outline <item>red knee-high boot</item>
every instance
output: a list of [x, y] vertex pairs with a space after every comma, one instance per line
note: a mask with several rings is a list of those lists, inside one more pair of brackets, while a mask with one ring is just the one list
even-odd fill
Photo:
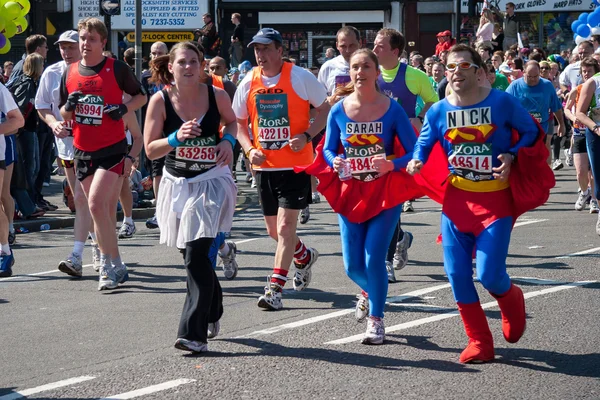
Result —
[[516, 343], [522, 336], [526, 328], [526, 323], [525, 300], [522, 290], [517, 286], [511, 283], [510, 289], [505, 293], [501, 295], [492, 294], [493, 297], [497, 299], [501, 311], [502, 321], [502, 326], [503, 334], [507, 342], [512, 343]]
[[495, 356], [494, 352], [493, 339], [485, 314], [479, 302], [469, 304], [457, 303], [460, 314], [463, 321], [466, 333], [469, 338], [469, 342], [467, 346], [460, 356], [459, 361], [462, 363], [481, 363], [493, 360]]

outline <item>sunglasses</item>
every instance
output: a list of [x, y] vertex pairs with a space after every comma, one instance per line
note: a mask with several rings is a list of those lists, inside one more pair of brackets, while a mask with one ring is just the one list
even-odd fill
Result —
[[459, 63], [450, 63], [446, 65], [447, 70], [450, 72], [455, 72], [457, 68], [458, 68], [462, 70], [467, 70], [473, 67], [477, 69], [479, 68], [479, 66], [475, 64], [468, 62], [463, 62]]

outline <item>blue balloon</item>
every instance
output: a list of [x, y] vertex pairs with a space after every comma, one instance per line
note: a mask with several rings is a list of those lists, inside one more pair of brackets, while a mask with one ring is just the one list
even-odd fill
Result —
[[585, 13], [580, 14], [579, 18], [577, 19], [583, 23], [587, 23], [588, 13], [583, 12]]
[[592, 13], [588, 16], [588, 25], [592, 27], [595, 27], [600, 25], [600, 9], [598, 9]]
[[591, 30], [589, 26], [587, 25], [585, 25], [581, 24], [577, 29], [577, 34], [580, 36], [584, 38], [586, 38], [591, 34]]
[[574, 32], [576, 32], [578, 27], [583, 24], [582, 23], [582, 22], [578, 20], [576, 20], [572, 22], [571, 26], [571, 30]]

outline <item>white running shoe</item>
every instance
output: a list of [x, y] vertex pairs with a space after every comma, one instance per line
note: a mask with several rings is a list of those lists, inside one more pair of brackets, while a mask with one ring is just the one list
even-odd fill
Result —
[[120, 239], [131, 238], [136, 232], [136, 228], [135, 223], [131, 224], [124, 222], [121, 226], [118, 233], [118, 238]]
[[255, 178], [252, 178], [251, 183], [251, 188], [255, 188], [257, 187], [256, 180]]
[[110, 265], [103, 265], [100, 269], [98, 291], [107, 290], [112, 290], [117, 288], [119, 282], [114, 268]]
[[299, 215], [299, 220], [300, 224], [305, 224], [309, 221], [310, 217], [310, 209], [308, 205], [306, 208], [302, 209]]
[[368, 317], [369, 313], [369, 301], [367, 297], [363, 291], [357, 296], [357, 301], [355, 311], [355, 317], [358, 323], [362, 323]]
[[571, 167], [575, 166], [574, 165], [573, 157], [571, 149], [565, 149], [564, 152], [565, 158], [565, 162], [567, 166]]
[[221, 256], [219, 253], [219, 256], [222, 262], [223, 269], [224, 275], [226, 279], [230, 280], [234, 279], [237, 275], [238, 271], [238, 264], [236, 260], [236, 256], [237, 248], [235, 242], [228, 240], [225, 242], [229, 247], [229, 253], [225, 256]]
[[409, 200], [409, 201], [404, 202], [403, 207], [403, 212], [414, 212], [414, 208], [412, 203], [413, 202]]
[[388, 278], [388, 282], [391, 283], [393, 283], [397, 282], [395, 275], [395, 272], [393, 267], [393, 263], [389, 261], [385, 261]]
[[576, 211], [582, 211], [584, 208], [587, 202], [591, 200], [591, 195], [589, 189], [585, 192], [585, 193], [580, 191], [578, 195], [578, 198], [576, 202], [574, 207]]
[[367, 327], [366, 332], [362, 340], [362, 344], [366, 344], [377, 345], [383, 344], [385, 337], [385, 330], [383, 318], [368, 317], [370, 318], [367, 321]]
[[552, 169], [555, 171], [557, 171], [563, 168], [564, 166], [564, 165], [560, 159], [556, 159], [552, 164]]
[[65, 273], [70, 276], [78, 277], [82, 277], [82, 260], [81, 256], [74, 253], [71, 253], [66, 259], [60, 262], [58, 268], [61, 272]]
[[589, 206], [589, 212], [590, 214], [599, 213], [600, 209], [598, 203], [599, 202], [595, 199], [591, 199]]
[[309, 262], [305, 264], [301, 264], [294, 262], [296, 269], [293, 281], [293, 286], [295, 291], [301, 291], [305, 289], [309, 286], [311, 280], [312, 274], [312, 267], [317, 260], [319, 256], [318, 250], [308, 247], [307, 246], [307, 250], [311, 256]]
[[92, 259], [93, 267], [96, 272], [99, 272], [102, 265], [101, 262], [101, 253], [98, 245], [99, 244], [91, 242], [92, 255]]
[[282, 286], [277, 283], [271, 282], [271, 278], [269, 275], [267, 278], [268, 282], [264, 289], [265, 292], [264, 295], [260, 296], [257, 303], [258, 307], [274, 311], [279, 310], [283, 308], [282, 299]]
[[193, 352], [194, 353], [200, 353], [208, 351], [208, 347], [207, 343], [197, 342], [199, 341], [193, 341], [186, 339], [182, 338], [178, 338], [175, 343], [174, 347], [180, 350]]
[[217, 336], [218, 336], [220, 329], [220, 321], [216, 321], [216, 322], [208, 324], [207, 337], [211, 339], [216, 337]]
[[118, 283], [125, 283], [129, 278], [128, 271], [126, 266], [123, 262], [120, 266], [113, 266], [116, 278]]
[[404, 234], [403, 239], [397, 244], [395, 254], [394, 253], [393, 265], [395, 270], [401, 270], [407, 265], [408, 261], [408, 249], [412, 246], [413, 237], [412, 233], [405, 231]]

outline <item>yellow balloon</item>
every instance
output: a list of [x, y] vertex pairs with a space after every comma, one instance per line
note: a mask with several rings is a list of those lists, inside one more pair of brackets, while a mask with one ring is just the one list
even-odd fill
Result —
[[15, 35], [17, 31], [17, 27], [15, 25], [12, 21], [6, 21], [4, 30], [0, 33], [2, 33], [7, 37], [5, 38], [10, 38], [14, 36]]
[[21, 7], [18, 3], [11, 1], [9, 1], [3, 6], [6, 17], [11, 21], [20, 16], [21, 11]]
[[18, 34], [22, 33], [27, 29], [28, 25], [28, 23], [25, 17], [20, 17], [16, 19], [15, 18], [14, 23], [15, 25], [17, 30], [16, 34]]
[[5, 46], [0, 49], [0, 55], [7, 54], [11, 49], [11, 43], [7, 38]]
[[16, 4], [17, 3], [20, 5], [21, 9], [20, 14], [19, 16], [23, 17], [29, 13], [31, 5], [29, 0], [16, 0]]
[[6, 22], [4, 18], [1, 15], [0, 18], [0, 33], [3, 29], [4, 31], [5, 26], [5, 22]]

